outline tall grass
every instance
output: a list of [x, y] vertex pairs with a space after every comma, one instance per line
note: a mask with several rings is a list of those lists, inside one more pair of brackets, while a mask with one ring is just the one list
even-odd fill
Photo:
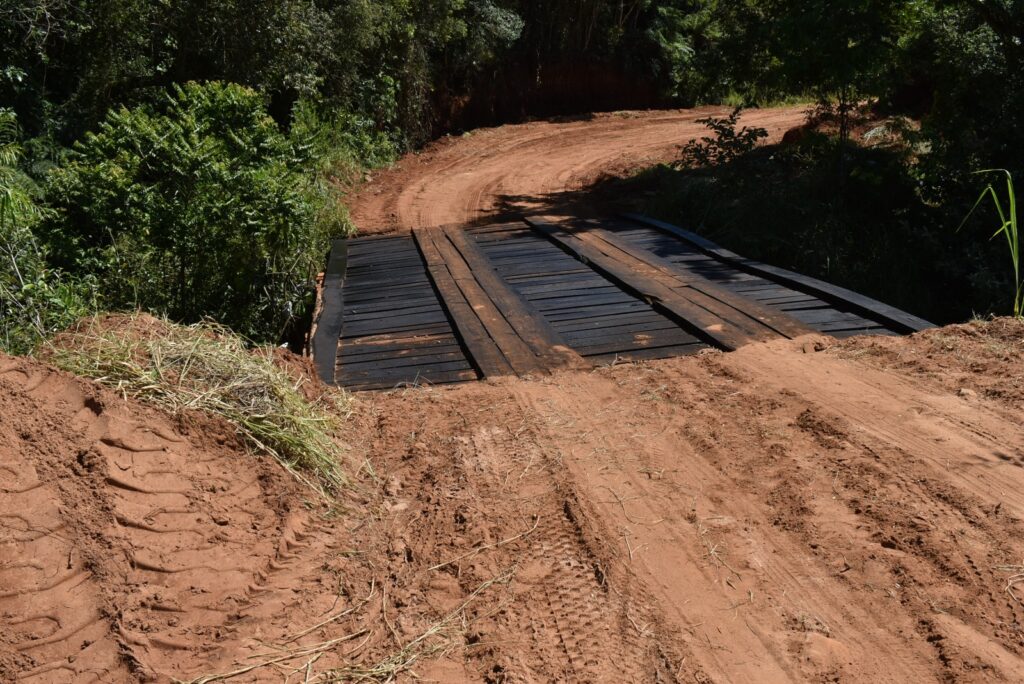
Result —
[[81, 376], [92, 378], [126, 395], [153, 403], [175, 414], [189, 409], [210, 413], [228, 420], [252, 447], [279, 460], [295, 477], [324, 495], [337, 491], [348, 483], [342, 466], [343, 454], [335, 436], [339, 428], [337, 412], [324, 404], [327, 398], [311, 402], [301, 391], [302, 380], [296, 380], [276, 365], [270, 349], [250, 350], [242, 339], [213, 323], [183, 326], [142, 314], [84, 319], [74, 328], [56, 337], [40, 353], [60, 368]]
[[1019, 229], [1016, 194], [1012, 174], [1006, 169], [990, 169], [977, 172], [979, 174], [1005, 174], [1006, 184], [1006, 196], [1002, 200], [994, 184], [990, 183], [983, 191], [962, 224], [961, 228], [987, 198], [991, 198], [998, 216], [1000, 226], [991, 237], [995, 238], [1002, 235], [1007, 241], [1013, 268], [1015, 290], [1013, 308], [1014, 316], [1019, 319], [1024, 318], [1024, 281], [1021, 277]]

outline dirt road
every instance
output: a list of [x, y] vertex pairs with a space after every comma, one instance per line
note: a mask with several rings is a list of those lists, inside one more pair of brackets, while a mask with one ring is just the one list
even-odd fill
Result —
[[[462, 137], [442, 139], [418, 154], [405, 156], [393, 169], [379, 173], [354, 199], [351, 206], [352, 219], [363, 234], [408, 230], [422, 226], [470, 223], [502, 212], [560, 205], [603, 175], [622, 173], [678, 158], [681, 145], [708, 132], [696, 119], [729, 114], [728, 108], [708, 107], [694, 110], [600, 114], [580, 120], [564, 122], [538, 122], [480, 130]], [[805, 106], [746, 111], [740, 125], [765, 127], [774, 140], [805, 119]]]
[[[639, 365], [356, 396], [346, 435], [354, 488], [343, 500], [325, 507], [268, 461], [254, 461], [223, 423], [191, 418], [175, 420], [33, 361], [0, 359], [0, 679], [34, 682], [250, 681], [619, 682], [1019, 682], [1024, 674], [1024, 323], [999, 320], [930, 331], [909, 338], [801, 339]], [[475, 219], [511, 191], [531, 199], [621, 163], [623, 155], [667, 154], [680, 138], [646, 114], [636, 136], [621, 135], [577, 155], [562, 138], [599, 139], [606, 127], [626, 125], [610, 116], [593, 123], [539, 124], [489, 131], [446, 144], [393, 173], [409, 181], [359, 201], [357, 219], [394, 216], [378, 228]], [[542, 172], [519, 173], [524, 150], [546, 148]], [[797, 111], [763, 113], [781, 131]], [[508, 156], [480, 140], [501, 139]], [[679, 121], [697, 114], [661, 115]]]
[[[1024, 614], [1015, 587], [1024, 572], [1024, 432], [1019, 418], [1024, 396], [1021, 325], [1003, 322], [981, 327], [928, 332], [913, 339], [861, 339], [840, 345], [823, 338], [748, 347], [739, 352], [441, 390], [411, 391], [365, 399], [380, 424], [374, 455], [402, 486], [398, 512], [389, 524], [414, 567], [469, 556], [433, 571], [461, 597], [492, 577], [513, 576], [497, 614], [472, 617], [464, 649], [445, 660], [444, 681], [1022, 681], [1024, 677]], [[506, 127], [443, 143], [380, 177], [355, 203], [354, 220], [367, 233], [479, 221], [504, 211], [554, 207], [600, 176], [675, 157], [680, 143], [704, 131], [693, 121], [708, 111], [603, 116], [591, 121]], [[803, 119], [799, 108], [749, 113], [744, 124], [766, 126], [774, 137]]]
[[[1024, 380], [1020, 365], [1024, 325], [1012, 324], [1001, 336], [978, 335], [976, 329], [928, 332], [913, 340], [859, 340], [839, 345], [812, 339], [748, 347], [738, 352], [571, 374], [545, 379], [401, 393], [371, 400], [386, 440], [375, 449], [403, 483], [406, 508], [391, 525], [415, 558], [431, 565], [458, 551], [437, 552], [441, 539], [482, 552], [443, 570], [447, 580], [467, 587], [512, 568], [515, 578], [506, 607], [495, 617], [475, 622], [462, 666], [465, 681], [487, 680], [487, 671], [504, 672], [510, 681], [892, 681], [1020, 681], [1023, 677], [1021, 607], [1013, 587], [1024, 567], [1024, 434], [1019, 419]], [[488, 545], [528, 532], [500, 549]]]

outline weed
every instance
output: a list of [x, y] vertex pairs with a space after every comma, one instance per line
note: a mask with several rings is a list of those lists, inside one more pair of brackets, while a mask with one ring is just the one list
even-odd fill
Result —
[[1006, 178], [1006, 191], [1005, 206], [993, 184], [989, 184], [983, 191], [967, 216], [961, 224], [961, 228], [987, 197], [991, 198], [997, 213], [1001, 225], [991, 237], [995, 238], [1001, 235], [1006, 238], [1013, 266], [1015, 290], [1013, 308], [1015, 317], [1019, 319], [1024, 318], [1024, 281], [1021, 277], [1020, 260], [1019, 227], [1015, 189], [1012, 175], [1007, 169], [988, 169], [975, 173], [980, 174], [1004, 174]]
[[708, 117], [697, 121], [714, 133], [714, 137], [704, 137], [700, 141], [694, 140], [683, 147], [681, 165], [685, 167], [693, 167], [710, 166], [728, 163], [754, 149], [760, 140], [769, 136], [766, 129], [757, 127], [753, 128], [745, 126], [737, 130], [738, 123], [742, 108], [737, 106], [726, 118]]
[[243, 339], [213, 322], [184, 326], [141, 314], [89, 318], [52, 340], [40, 353], [62, 369], [109, 386], [123, 394], [156, 404], [176, 414], [186, 410], [199, 410], [222, 417], [235, 425], [240, 435], [258, 451], [274, 456], [298, 479], [324, 495], [341, 489], [348, 481], [342, 469], [342, 451], [334, 437], [339, 426], [335, 411], [329, 411], [322, 401], [309, 401], [299, 392], [301, 386], [273, 362], [271, 349], [248, 349]]

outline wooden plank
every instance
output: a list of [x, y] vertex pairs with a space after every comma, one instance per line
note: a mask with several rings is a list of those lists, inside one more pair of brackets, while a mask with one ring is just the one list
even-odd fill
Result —
[[554, 299], [586, 296], [590, 295], [601, 296], [612, 294], [617, 292], [621, 294], [621, 290], [610, 283], [605, 281], [590, 285], [574, 283], [566, 283], [559, 286], [547, 286], [538, 290], [531, 290], [529, 298], [531, 302], [537, 302]]
[[440, 312], [443, 316], [443, 311], [438, 303], [432, 302], [424, 305], [398, 306], [393, 308], [377, 306], [369, 307], [354, 307], [346, 309], [345, 317], [347, 321], [376, 320], [385, 320], [392, 318], [435, 312]]
[[[643, 349], [650, 349], [683, 346], [686, 344], [683, 340], [668, 338], [663, 343], [653, 339], [646, 344], [642, 344], [632, 341], [624, 344], [620, 341], [610, 341], [605, 343], [589, 345], [580, 348], [582, 354], [588, 355], [599, 355], [611, 353], [626, 353]], [[707, 345], [700, 343], [695, 343], [702, 348], [707, 348]]]
[[409, 356], [393, 355], [387, 358], [375, 358], [367, 359], [359, 358], [355, 360], [350, 358], [343, 361], [342, 370], [344, 374], [353, 374], [364, 370], [375, 371], [394, 368], [416, 366], [433, 366], [444, 363], [461, 362], [465, 368], [471, 368], [460, 349], [454, 352], [441, 352], [420, 356]]
[[344, 321], [342, 331], [343, 337], [349, 337], [368, 334], [374, 332], [385, 332], [410, 329], [425, 325], [444, 323], [448, 320], [443, 310], [439, 310], [424, 314], [409, 315], [385, 319], [372, 318], [358, 321]]
[[721, 261], [734, 266], [748, 273], [761, 276], [804, 292], [814, 295], [831, 303], [843, 305], [870, 319], [875, 320], [900, 332], [908, 333], [936, 327], [928, 321], [850, 290], [804, 275], [744, 258], [696, 234], [673, 225], [638, 214], [628, 213], [623, 216], [630, 220], [653, 227], [676, 236]]
[[598, 354], [586, 357], [596, 363], [633, 362], [648, 360], [657, 360], [695, 354], [707, 348], [703, 343], [697, 344], [640, 349]]
[[681, 344], [697, 343], [701, 341], [678, 327], [665, 330], [633, 331], [603, 335], [597, 335], [573, 340], [574, 347], [582, 354], [594, 354], [594, 348], [599, 346], [603, 347], [607, 346], [609, 351]]
[[730, 317], [729, 308], [737, 311], [753, 319], [783, 336], [793, 338], [816, 332], [798, 320], [785, 314], [762, 305], [752, 299], [738, 296], [703, 276], [696, 270], [683, 265], [667, 261], [653, 254], [632, 250], [611, 233], [599, 227], [587, 227], [578, 237], [593, 242], [600, 240], [624, 256], [638, 259], [669, 279], [664, 284], [671, 285], [672, 278], [724, 305], [724, 309], [715, 305], [710, 310]]
[[546, 314], [552, 311], [577, 307], [581, 305], [610, 305], [622, 303], [634, 297], [620, 290], [610, 294], [594, 295], [589, 294], [557, 298], [553, 298], [537, 301], [534, 305]]
[[465, 358], [453, 361], [434, 363], [425, 365], [383, 369], [368, 368], [350, 371], [343, 366], [339, 367], [338, 372], [343, 380], [354, 379], [395, 380], [411, 376], [452, 371], [463, 371], [471, 368]]
[[641, 313], [646, 314], [652, 313], [661, 316], [658, 312], [653, 312], [647, 304], [638, 300], [634, 300], [620, 304], [592, 306], [586, 305], [544, 314], [556, 329], [560, 329], [565, 325], [574, 321], [587, 320], [593, 320], [611, 316], [637, 314]]
[[350, 293], [346, 287], [346, 300], [361, 304], [374, 302], [401, 301], [406, 299], [427, 298], [433, 300], [437, 299], [429, 282], [421, 284], [417, 283], [413, 286], [403, 287], [394, 286], [378, 287], [362, 292]]
[[404, 252], [400, 253], [390, 252], [378, 255], [365, 253], [353, 254], [351, 260], [353, 268], [364, 270], [369, 269], [392, 268], [401, 268], [416, 264], [418, 255], [414, 250], [407, 253]]
[[618, 328], [624, 326], [637, 326], [657, 323], [663, 326], [679, 328], [677, 324], [647, 307], [643, 312], [628, 314], [594, 316], [585, 318], [566, 321], [558, 324], [559, 331], [567, 337], [572, 333], [585, 330]]
[[765, 335], [757, 335], [737, 325], [735, 321], [725, 319], [709, 311], [641, 270], [636, 270], [616, 259], [610, 257], [589, 243], [579, 239], [559, 226], [532, 218], [526, 221], [539, 231], [563, 246], [579, 259], [604, 275], [647, 301], [651, 306], [668, 314], [703, 338], [726, 350], [733, 350], [759, 339], [765, 339]]
[[432, 374], [429, 379], [423, 377], [419, 383], [405, 382], [380, 382], [351, 383], [346, 386], [351, 391], [382, 391], [403, 390], [413, 386], [441, 386], [475, 381], [480, 378], [475, 371], [455, 371], [441, 374]]
[[457, 352], [462, 355], [461, 346], [453, 342], [446, 345], [432, 345], [413, 347], [399, 347], [364, 350], [343, 349], [341, 358], [343, 365], [355, 364], [401, 358], [425, 358], [434, 355], [443, 355]]
[[361, 344], [366, 340], [377, 338], [384, 339], [393, 339], [405, 337], [413, 337], [446, 334], [453, 334], [450, 326], [446, 320], [446, 323], [421, 326], [414, 327], [408, 330], [398, 331], [375, 331], [368, 333], [356, 335], [342, 336], [343, 343], [347, 343], [352, 340], [359, 340]]
[[490, 335], [473, 308], [465, 298], [434, 241], [432, 233], [424, 230], [418, 230], [413, 233], [414, 238], [419, 246], [434, 284], [441, 296], [448, 311], [478, 370], [486, 377], [495, 377], [514, 374], [512, 366]]
[[501, 353], [515, 375], [523, 375], [544, 371], [544, 365], [534, 352], [515, 331], [476, 280], [468, 266], [440, 228], [426, 228], [415, 231], [422, 244], [429, 242], [435, 251], [435, 256], [449, 273], [458, 291], [458, 297], [465, 301], [483, 327], [485, 333]]
[[441, 373], [470, 371], [477, 375], [465, 357], [461, 357], [456, 359], [417, 363], [415, 359], [395, 359], [379, 364], [369, 364], [361, 366], [340, 366], [337, 372], [341, 381], [347, 384], [351, 383], [373, 381], [391, 382], [413, 378], [418, 375], [425, 376]]
[[[454, 259], [458, 255], [469, 269], [467, 273], [486, 295], [514, 332], [541, 363], [541, 368], [549, 370], [559, 368], [590, 368], [588, 364], [572, 350], [546, 320], [504, 282], [492, 266], [477, 244], [461, 230], [450, 228], [439, 233], [435, 241], [446, 238], [454, 250], [448, 254]], [[465, 283], [471, 287], [473, 283]]]
[[630, 339], [638, 335], [650, 336], [656, 334], [660, 335], [668, 331], [686, 338], [685, 342], [695, 342], [699, 340], [669, 320], [663, 320], [640, 323], [635, 323], [597, 328], [589, 328], [565, 332], [566, 339], [570, 340], [575, 346], [586, 345], [588, 341], [603, 337], [608, 338], [617, 337]]
[[415, 354], [421, 350], [440, 349], [448, 349], [452, 347], [460, 347], [459, 342], [452, 333], [438, 333], [431, 335], [417, 335], [400, 337], [402, 336], [379, 335], [371, 337], [358, 337], [342, 341], [341, 353], [344, 360], [358, 356], [376, 354], [396, 354], [400, 353]]

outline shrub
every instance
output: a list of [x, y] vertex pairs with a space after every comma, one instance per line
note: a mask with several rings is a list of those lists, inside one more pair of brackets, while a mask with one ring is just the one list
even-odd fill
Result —
[[767, 130], [759, 127], [743, 127], [737, 130], [738, 120], [743, 108], [737, 107], [725, 118], [708, 117], [696, 120], [714, 133], [714, 137], [704, 137], [699, 141], [693, 140], [684, 146], [682, 151], [681, 166], [688, 167], [710, 166], [728, 163], [756, 148], [759, 140], [769, 137]]
[[310, 148], [290, 142], [267, 114], [261, 96], [246, 87], [221, 83], [189, 84], [175, 89], [158, 104], [110, 112], [97, 132], [86, 135], [75, 147], [66, 164], [50, 175], [46, 193], [56, 211], [45, 227], [58, 265], [97, 277], [105, 309], [141, 307], [188, 323], [210, 317], [257, 341], [276, 341], [308, 299], [330, 227], [318, 219], [325, 199], [308, 171]]
[[46, 268], [44, 254], [32, 230], [44, 214], [37, 201], [35, 185], [18, 168], [20, 152], [16, 119], [10, 111], [0, 110], [0, 349], [8, 353], [20, 354], [29, 352], [46, 336], [68, 325], [76, 318], [85, 314], [85, 306], [78, 287], [59, 273]]
[[980, 171], [983, 175], [997, 173], [1005, 176], [1006, 192], [1002, 199], [992, 183], [988, 185], [979, 197], [971, 211], [961, 225], [961, 229], [985, 199], [991, 199], [999, 221], [999, 227], [992, 238], [1002, 237], [1006, 239], [1013, 271], [1013, 313], [1016, 318], [1024, 318], [1024, 281], [1021, 276], [1019, 225], [1017, 207], [1017, 197], [1012, 174], [1008, 170], [1000, 169]]
[[398, 157], [398, 147], [389, 135], [377, 129], [373, 122], [365, 117], [344, 110], [332, 109], [310, 99], [301, 99], [294, 108], [290, 137], [308, 151], [312, 160], [313, 188], [320, 198], [318, 220], [331, 235], [348, 235], [355, 231], [343, 202], [344, 195], [361, 182], [367, 169], [377, 168], [391, 164]]

